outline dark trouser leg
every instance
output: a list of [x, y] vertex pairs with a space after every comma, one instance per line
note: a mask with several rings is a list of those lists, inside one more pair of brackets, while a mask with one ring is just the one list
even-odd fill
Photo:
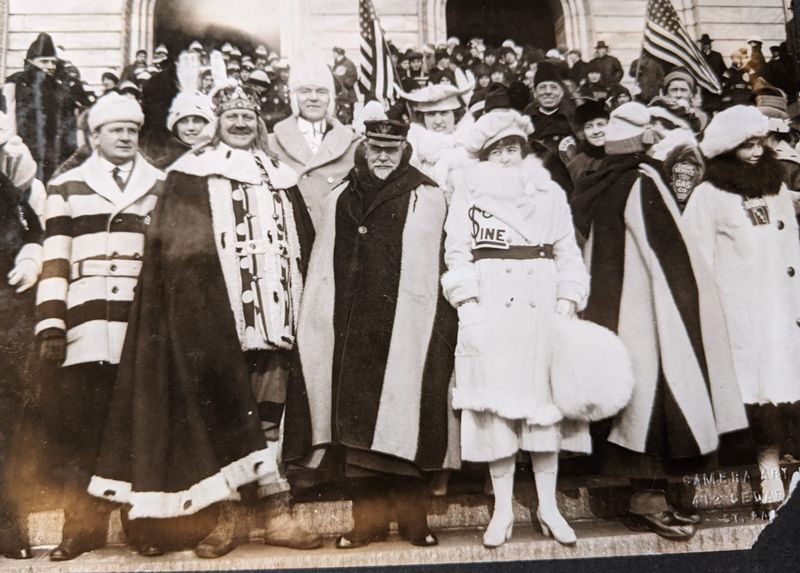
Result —
[[59, 417], [54, 422], [59, 431], [57, 435], [63, 463], [63, 477], [65, 481], [65, 521], [63, 531], [63, 540], [71, 539], [86, 547], [99, 547], [105, 544], [109, 515], [112, 505], [91, 496], [85, 491], [94, 472], [97, 458], [101, 447], [114, 385], [116, 380], [117, 366], [106, 363], [87, 363], [63, 368], [52, 392], [57, 399], [57, 410], [51, 410], [49, 415]]
[[391, 511], [392, 505], [389, 490], [385, 481], [380, 478], [365, 478], [353, 481], [350, 485], [350, 494], [352, 501], [352, 513], [354, 524], [352, 533], [354, 537], [363, 539], [378, 540], [385, 539], [388, 534], [391, 517]]
[[24, 385], [24, 374], [19, 364], [15, 364], [4, 356], [0, 361], [0, 554], [20, 558], [31, 556], [27, 536], [27, 529], [24, 515], [20, 515], [17, 501], [13, 497], [12, 488], [18, 489], [20, 484], [14, 484], [15, 458], [14, 460], [15, 449], [24, 403], [21, 393]]
[[427, 521], [426, 493], [424, 481], [418, 478], [397, 476], [392, 479], [393, 483], [392, 487], [397, 515], [399, 532], [402, 538], [417, 544], [431, 534]]

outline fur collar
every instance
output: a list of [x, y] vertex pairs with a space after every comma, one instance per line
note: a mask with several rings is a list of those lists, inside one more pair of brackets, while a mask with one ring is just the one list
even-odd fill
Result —
[[[251, 185], [261, 185], [261, 173], [255, 160], [254, 154], [248, 150], [234, 149], [221, 142], [215, 146], [204, 147], [183, 156], [179, 159], [169, 168], [167, 172], [176, 171], [200, 177], [222, 177]], [[262, 158], [274, 189], [287, 189], [297, 184], [297, 175], [291, 168], [277, 160], [273, 161], [264, 154]]]
[[780, 190], [783, 180], [783, 167], [771, 150], [765, 148], [764, 154], [757, 165], [751, 165], [736, 159], [735, 155], [731, 152], [720, 155], [709, 161], [706, 173], [706, 179], [716, 187], [727, 192], [745, 197], [762, 197], [768, 195], [776, 195]]

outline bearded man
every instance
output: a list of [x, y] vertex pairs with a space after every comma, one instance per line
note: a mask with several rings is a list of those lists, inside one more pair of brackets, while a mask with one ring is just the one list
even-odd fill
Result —
[[[365, 122], [366, 140], [357, 149], [354, 167], [347, 179], [327, 197], [311, 261], [298, 331], [298, 347], [304, 379], [293, 380], [287, 400], [287, 426], [283, 459], [328, 471], [352, 484], [354, 530], [337, 540], [337, 548], [355, 547], [386, 538], [393, 499], [401, 537], [416, 545], [435, 545], [436, 539], [427, 526], [422, 471], [442, 469], [448, 448], [448, 386], [453, 371], [457, 318], [442, 295], [439, 279], [443, 271], [443, 226], [446, 209], [444, 194], [429, 177], [410, 165], [411, 148], [406, 139], [408, 125], [385, 119]], [[362, 478], [356, 487], [353, 478]]]
[[266, 128], [259, 116], [258, 96], [249, 88], [236, 86], [220, 89], [213, 99], [217, 123], [215, 136], [208, 145], [183, 157], [173, 165], [165, 183], [165, 199], [156, 211], [146, 247], [147, 255], [131, 316], [129, 339], [123, 353], [111, 420], [89, 493], [130, 506], [130, 519], [189, 516], [214, 503], [223, 502], [216, 528], [194, 548], [197, 555], [208, 559], [225, 555], [247, 536], [229, 500], [243, 495], [265, 512], [264, 543], [306, 549], [320, 546], [321, 538], [300, 528], [288, 509], [288, 485], [278, 466], [276, 452], [305, 265], [314, 233], [293, 171], [281, 163], [266, 149]]

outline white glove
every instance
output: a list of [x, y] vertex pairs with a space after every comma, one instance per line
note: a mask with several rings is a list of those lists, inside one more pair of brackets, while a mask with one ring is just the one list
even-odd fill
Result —
[[30, 259], [22, 259], [8, 274], [9, 285], [14, 286], [18, 286], [16, 292], [21, 293], [27, 290], [36, 284], [38, 277], [38, 266], [36, 262]]
[[559, 298], [556, 304], [556, 312], [561, 315], [567, 318], [571, 318], [575, 315], [577, 306], [575, 302], [567, 299]]

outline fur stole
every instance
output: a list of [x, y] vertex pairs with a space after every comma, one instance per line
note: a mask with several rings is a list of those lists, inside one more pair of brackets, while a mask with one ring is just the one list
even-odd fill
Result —
[[749, 198], [778, 194], [782, 185], [784, 173], [783, 167], [772, 150], [765, 148], [763, 156], [757, 164], [751, 165], [737, 159], [732, 152], [726, 153], [711, 159], [708, 164], [706, 174], [706, 179], [718, 188], [727, 192]]

